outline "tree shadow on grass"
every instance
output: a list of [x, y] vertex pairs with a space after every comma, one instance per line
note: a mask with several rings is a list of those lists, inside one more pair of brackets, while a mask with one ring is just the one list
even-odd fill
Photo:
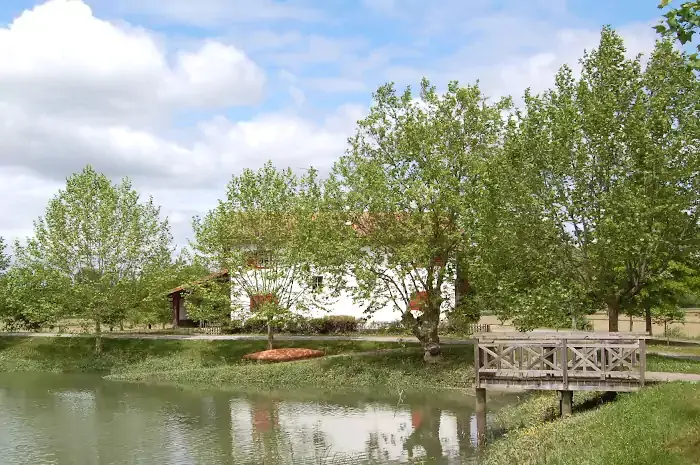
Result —
[[101, 374], [109, 372], [116, 368], [127, 368], [141, 362], [150, 357], [165, 359], [183, 351], [183, 341], [175, 340], [117, 339], [102, 339], [102, 354], [95, 354], [95, 339], [90, 337], [80, 337], [78, 338], [44, 338], [40, 341], [35, 342], [25, 356], [35, 362], [47, 371], [97, 373]]
[[25, 337], [5, 336], [0, 335], [0, 352], [5, 351], [3, 350], [11, 349], [19, 345], [20, 345], [29, 340], [33, 338], [29, 337]]

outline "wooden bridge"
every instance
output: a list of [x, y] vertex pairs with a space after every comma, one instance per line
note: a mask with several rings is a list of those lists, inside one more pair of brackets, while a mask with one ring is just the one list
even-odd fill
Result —
[[562, 415], [571, 415], [574, 391], [605, 391], [626, 392], [638, 390], [645, 385], [646, 359], [646, 335], [629, 333], [557, 332], [531, 332], [527, 333], [483, 333], [475, 335], [475, 378], [477, 423], [481, 422], [485, 429], [486, 389], [555, 390], [560, 392]]

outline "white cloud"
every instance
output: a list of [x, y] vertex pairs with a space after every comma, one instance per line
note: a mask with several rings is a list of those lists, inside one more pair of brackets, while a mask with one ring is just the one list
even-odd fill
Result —
[[7, 27], [0, 30], [0, 99], [43, 111], [48, 110], [80, 116], [123, 117], [127, 115], [139, 118], [178, 105], [217, 106], [256, 103], [262, 95], [264, 72], [242, 52], [231, 46], [211, 41], [204, 43], [196, 52], [178, 52], [174, 65], [168, 64], [167, 51], [154, 36], [143, 29], [118, 25], [96, 18], [89, 6], [78, 0], [52, 0], [25, 11]]

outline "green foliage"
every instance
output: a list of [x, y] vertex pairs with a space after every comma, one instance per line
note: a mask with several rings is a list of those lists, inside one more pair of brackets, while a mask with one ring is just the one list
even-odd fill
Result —
[[[671, 8], [663, 15], [664, 19], [654, 27], [659, 34], [668, 34], [673, 35], [684, 45], [692, 42], [693, 37], [700, 27], [700, 1], [694, 0], [692, 1], [684, 1], [678, 8]], [[700, 69], [700, 43], [697, 47], [698, 52], [691, 54], [689, 58], [690, 65], [696, 69]], [[663, 0], [659, 3], [658, 8], [662, 9], [667, 7], [671, 4], [671, 0]]]
[[230, 291], [231, 287], [227, 278], [214, 278], [188, 286], [188, 292], [185, 298], [185, 306], [189, 319], [196, 321], [205, 321], [213, 323], [221, 323], [230, 319], [231, 305]]
[[[93, 321], [98, 336], [96, 350], [100, 349], [99, 336], [102, 324], [112, 325], [124, 320], [129, 309], [139, 302], [139, 293], [133, 289], [150, 269], [166, 266], [170, 261], [170, 236], [168, 223], [159, 218], [160, 209], [150, 200], [142, 204], [127, 178], [115, 185], [88, 166], [83, 171], [68, 178], [66, 185], [48, 204], [45, 216], [36, 220], [34, 237], [29, 238], [25, 247], [16, 246], [17, 266], [36, 276], [40, 283], [57, 282], [61, 285], [52, 286], [50, 299], [60, 310], [63, 317], [79, 316]], [[33, 287], [43, 293], [49, 292]]]
[[131, 292], [138, 292], [139, 300], [129, 313], [129, 320], [135, 323], [167, 323], [172, 321], [172, 308], [167, 292], [181, 285], [194, 282], [209, 273], [208, 269], [192, 257], [187, 249], [183, 249], [173, 261], [167, 264], [149, 267], [138, 282], [131, 288]]
[[64, 287], [71, 284], [40, 265], [32, 268], [21, 266], [14, 266], [0, 278], [0, 318], [6, 330], [21, 330], [38, 331], [55, 323], [61, 315], [60, 299], [56, 297], [64, 292]]
[[[496, 313], [514, 318], [516, 325], [529, 328], [561, 309], [575, 315], [607, 307], [610, 317], [610, 331], [617, 331], [618, 312], [680, 256], [698, 251], [698, 206], [700, 199], [699, 153], [693, 149], [700, 141], [700, 120], [697, 116], [700, 83], [670, 42], [659, 42], [643, 71], [638, 59], [626, 59], [622, 39], [611, 29], [603, 28], [599, 48], [583, 56], [581, 77], [577, 80], [566, 66], [557, 75], [555, 87], [542, 95], [525, 94], [526, 112], [519, 113], [511, 124], [504, 165], [510, 166], [508, 173], [518, 173], [523, 184], [515, 188], [518, 197], [507, 197], [499, 238], [504, 242], [493, 244], [492, 253], [503, 253], [503, 244], [510, 247], [504, 255], [510, 261], [527, 264], [525, 268], [506, 267], [505, 280], [496, 280], [507, 299]], [[519, 240], [525, 250], [517, 250]]]
[[[257, 172], [247, 169], [238, 176], [234, 176], [228, 186], [226, 199], [202, 219], [195, 218], [194, 225], [197, 252], [214, 268], [227, 270], [230, 276], [230, 295], [235, 296], [231, 308], [236, 316], [243, 321], [254, 313], [272, 323], [276, 320], [289, 318], [291, 312], [303, 312], [313, 308], [325, 308], [329, 294], [315, 292], [313, 288], [313, 275], [324, 275], [324, 284], [333, 290], [333, 275], [328, 275], [326, 258], [333, 255], [325, 253], [324, 246], [328, 241], [322, 241], [319, 232], [318, 210], [321, 203], [322, 189], [315, 170], [311, 169], [300, 179], [290, 170], [278, 171], [269, 162]], [[270, 296], [269, 302], [251, 309], [246, 303], [260, 296]], [[214, 301], [220, 292], [212, 291]]]
[[697, 436], [700, 431], [700, 385], [685, 383], [667, 383], [645, 389], [637, 393], [620, 395], [618, 400], [596, 409], [558, 421], [540, 424], [511, 433], [488, 448], [482, 463], [489, 465], [537, 465], [541, 464], [560, 465], [588, 464], [593, 465], [651, 465], [662, 464], [695, 465], [700, 452]]
[[311, 332], [318, 334], [340, 334], [357, 332], [359, 328], [359, 320], [350, 316], [336, 315], [338, 316], [325, 316], [321, 318], [313, 318], [309, 320], [309, 327]]
[[[461, 263], [461, 281], [472, 281], [470, 266], [477, 254], [474, 242], [478, 238], [480, 208], [484, 202], [483, 175], [486, 164], [498, 149], [504, 123], [500, 114], [511, 107], [510, 99], [489, 103], [476, 85], [463, 87], [452, 81], [444, 94], [439, 94], [434, 86], [424, 79], [416, 95], [410, 87], [398, 94], [392, 83], [381, 87], [373, 96], [374, 102], [367, 117], [359, 122], [348, 152], [335, 166], [329, 184], [335, 188], [329, 189], [335, 205], [341, 205], [347, 221], [353, 228], [338, 226], [344, 247], [339, 253], [352, 270], [355, 281], [346, 285], [356, 300], [364, 305], [369, 314], [388, 304], [393, 304], [407, 326], [422, 342], [437, 342], [440, 315], [452, 307], [450, 285], [456, 281], [458, 257]], [[417, 319], [409, 310], [410, 302], [419, 291], [427, 296], [422, 314]]]
[[6, 245], [3, 237], [0, 237], [0, 277], [7, 271], [10, 266], [10, 258], [6, 251]]

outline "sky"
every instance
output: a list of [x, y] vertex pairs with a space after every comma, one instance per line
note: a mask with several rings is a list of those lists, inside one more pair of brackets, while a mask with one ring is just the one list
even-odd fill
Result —
[[231, 176], [270, 160], [277, 166], [301, 170], [311, 165], [325, 173], [345, 151], [347, 138], [370, 107], [372, 91], [388, 81], [399, 87], [418, 84], [423, 76], [442, 89], [452, 80], [479, 84], [488, 96], [521, 95], [527, 86], [537, 92], [549, 87], [559, 66], [566, 63], [575, 68], [584, 51], [596, 47], [602, 25], [611, 25], [624, 37], [629, 56], [651, 51], [657, 36], [652, 27], [659, 20], [658, 0], [436, 0], [429, 2], [414, 0], [54, 0], [47, 1], [3, 0], [0, 4], [0, 236], [11, 242], [33, 234], [33, 221], [44, 213], [47, 203], [65, 184], [65, 178], [89, 164], [116, 181], [127, 175], [144, 198], [151, 196], [169, 219], [177, 246], [188, 245], [193, 215], [203, 215], [222, 198]]

